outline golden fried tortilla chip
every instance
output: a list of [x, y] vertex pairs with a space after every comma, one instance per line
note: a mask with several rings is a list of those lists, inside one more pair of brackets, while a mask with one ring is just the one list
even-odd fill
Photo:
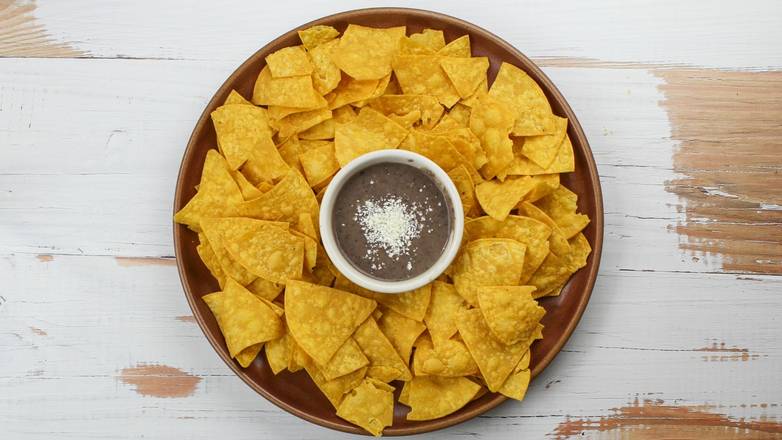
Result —
[[470, 129], [479, 138], [488, 161], [481, 169], [481, 173], [485, 179], [491, 179], [507, 167], [513, 159], [513, 143], [509, 137], [510, 132], [513, 126], [514, 116], [509, 107], [493, 97], [487, 95], [480, 98], [477, 103], [472, 109], [470, 117]]
[[335, 130], [335, 154], [340, 166], [344, 166], [353, 159], [363, 154], [382, 149], [392, 149], [397, 147], [407, 134], [407, 130], [381, 113], [369, 107], [361, 108], [361, 110], [357, 118], [351, 122], [343, 125], [338, 125]]
[[302, 46], [290, 46], [278, 50], [269, 55], [265, 59], [266, 63], [273, 78], [280, 78], [304, 75], [310, 75], [313, 71], [313, 67], [307, 54]]
[[232, 90], [229, 94], [224, 103], [224, 105], [242, 104], [245, 105], [252, 105], [252, 103], [247, 100], [240, 94], [236, 90]]
[[332, 118], [332, 113], [330, 109], [325, 108], [290, 114], [279, 121], [279, 131], [278, 136], [282, 139], [286, 139], [291, 136], [302, 132]]
[[434, 55], [399, 55], [394, 59], [393, 64], [394, 73], [405, 95], [431, 95], [436, 96], [440, 103], [449, 108], [459, 100], [459, 94], [439, 64], [439, 57]]
[[296, 279], [301, 277], [304, 260], [304, 244], [303, 239], [277, 227], [265, 226], [245, 234], [235, 239], [226, 239], [225, 246], [232, 258], [239, 263], [252, 274], [276, 283], [285, 284], [289, 278]]
[[455, 262], [453, 278], [455, 287], [458, 293], [473, 306], [478, 307], [477, 293], [478, 287], [498, 285], [517, 285], [520, 279], [526, 247], [516, 240], [504, 239], [480, 239], [466, 244]]
[[243, 201], [243, 197], [239, 188], [230, 173], [230, 169], [224, 158], [215, 150], [209, 150], [204, 164], [198, 191], [183, 209], [175, 214], [174, 219], [177, 223], [185, 224], [194, 231], [199, 232], [201, 218], [218, 217], [229, 215], [235, 210], [235, 206]]
[[320, 365], [325, 365], [356, 329], [369, 315], [377, 305], [374, 301], [346, 292], [305, 282], [291, 280], [286, 284], [285, 295], [286, 320], [291, 334], [302, 349]]
[[463, 297], [459, 295], [453, 285], [438, 281], [434, 281], [432, 289], [431, 300], [424, 320], [432, 339], [441, 340], [449, 339], [457, 332], [456, 323], [456, 319], [460, 311], [466, 308]]
[[509, 216], [503, 221], [498, 221], [490, 217], [485, 216], [465, 221], [464, 231], [465, 240], [470, 241], [486, 238], [509, 238], [526, 245], [524, 264], [521, 279], [521, 283], [530, 277], [541, 264], [549, 253], [549, 237], [551, 233], [551, 228], [545, 224], [529, 217], [515, 216]]
[[332, 357], [330, 361], [325, 365], [319, 367], [325, 379], [330, 380], [350, 373], [368, 365], [370, 363], [354, 339], [348, 338]]
[[383, 429], [393, 423], [394, 402], [392, 388], [391, 391], [368, 378], [345, 395], [337, 410], [338, 416], [365, 429], [374, 436], [381, 436]]
[[404, 362], [408, 365], [413, 345], [418, 337], [426, 330], [426, 326], [422, 323], [400, 314], [388, 308], [379, 318], [375, 318], [381, 330], [392, 344]]
[[261, 70], [255, 84], [252, 99], [252, 103], [258, 105], [273, 105], [286, 107], [309, 108], [318, 108], [327, 105], [325, 100], [314, 88], [311, 76], [298, 76], [279, 78], [273, 78], [268, 66]]
[[506, 345], [495, 338], [486, 323], [480, 309], [473, 309], [462, 312], [457, 322], [459, 332], [478, 366], [487, 386], [492, 393], [498, 391], [528, 349], [529, 344], [525, 341], [510, 345]]
[[554, 220], [550, 218], [547, 214], [531, 203], [525, 201], [520, 204], [520, 210], [526, 215], [534, 219], [544, 223], [551, 228], [551, 234], [549, 237], [550, 251], [559, 256], [566, 256], [570, 251], [570, 246], [562, 231]]
[[373, 108], [388, 116], [393, 114], [398, 115], [406, 115], [416, 111], [420, 111], [420, 118], [423, 128], [432, 128], [443, 115], [444, 109], [435, 96], [427, 95], [392, 95], [386, 94], [372, 100], [369, 105]]
[[586, 227], [590, 221], [588, 216], [577, 213], [577, 195], [565, 187], [560, 185], [550, 194], [536, 202], [536, 206], [538, 207], [557, 223], [565, 238], [570, 239]]
[[463, 164], [469, 164], [466, 158], [460, 154], [447, 138], [440, 136], [434, 136], [419, 130], [413, 130], [400, 147], [400, 148], [415, 152], [432, 160], [443, 169], [448, 170], [455, 168]]
[[320, 45], [333, 40], [339, 36], [339, 32], [333, 27], [324, 25], [316, 25], [297, 32], [304, 47], [308, 50], [312, 50]]
[[349, 24], [339, 41], [338, 45], [332, 52], [332, 58], [341, 70], [357, 80], [368, 80], [379, 79], [391, 73], [391, 62], [394, 55], [398, 51], [400, 39], [405, 36], [406, 30], [404, 26], [388, 28], [371, 28], [353, 24]]
[[459, 94], [463, 98], [468, 98], [476, 91], [481, 83], [486, 80], [486, 75], [489, 65], [489, 61], [487, 57], [442, 57], [439, 59], [440, 65]]
[[409, 405], [412, 409], [407, 415], [407, 420], [430, 420], [440, 418], [457, 411], [470, 402], [480, 389], [479, 385], [464, 377], [449, 377], [422, 376], [413, 378], [410, 384], [410, 389], [408, 399]]
[[412, 376], [406, 364], [402, 359], [394, 347], [380, 329], [375, 320], [370, 317], [358, 327], [353, 336], [356, 341], [370, 362], [367, 372], [367, 376], [374, 378], [382, 382], [389, 382], [393, 380], [410, 380]]
[[465, 35], [454, 40], [449, 43], [443, 48], [438, 51], [437, 54], [442, 56], [455, 57], [471, 57], [471, 49], [469, 35]]
[[522, 155], [529, 159], [542, 168], [546, 169], [550, 167], [558, 154], [567, 130], [568, 119], [553, 115], [555, 123], [555, 131], [549, 134], [526, 137], [521, 151]]
[[253, 345], [262, 343], [282, 336], [284, 329], [281, 321], [276, 313], [265, 303], [248, 291], [234, 280], [228, 279], [223, 291], [209, 294], [202, 297], [214, 314], [228, 347], [231, 357], [235, 357], [243, 350]]
[[222, 268], [214, 251], [203, 233], [199, 233], [199, 244], [197, 247], [197, 251], [202, 261], [216, 280], [221, 288], [223, 287], [226, 280], [226, 275]]
[[503, 182], [492, 180], [485, 181], [476, 186], [475, 191], [476, 198], [483, 210], [493, 218], [499, 221], [503, 221], [524, 197], [528, 193], [533, 189], [534, 184], [529, 176], [509, 177]]
[[290, 337], [286, 330], [283, 336], [273, 340], [269, 341], [265, 344], [265, 348], [266, 358], [272, 370], [273, 374], [277, 375], [278, 373], [287, 368], [290, 356], [291, 356], [291, 346], [289, 340]]
[[311, 188], [303, 176], [296, 171], [292, 170], [274, 187], [259, 198], [242, 203], [236, 206], [236, 210], [243, 216], [266, 220], [297, 222], [300, 214], [305, 213], [311, 216], [316, 227], [319, 216], [319, 205]]
[[258, 197], [263, 194], [258, 188], [248, 181], [246, 177], [239, 171], [232, 171], [231, 174], [234, 179], [239, 187], [242, 194], [244, 200], [250, 200]]
[[494, 336], [500, 341], [508, 345], [529, 340], [545, 312], [532, 297], [532, 293], [536, 290], [535, 286], [484, 286], [478, 288], [478, 300], [480, 309], [489, 328]]
[[327, 398], [334, 407], [338, 408], [345, 394], [360, 384], [363, 380], [367, 371], [367, 366], [346, 375], [330, 380], [325, 379], [315, 363], [311, 359], [303, 365], [308, 374], [316, 385]]
[[301, 164], [308, 182], [310, 186], [314, 187], [322, 183], [331, 177], [339, 171], [340, 166], [335, 153], [335, 144], [329, 141], [328, 143], [309, 150], [299, 155], [299, 161]]
[[567, 133], [563, 139], [561, 144], [558, 148], [555, 158], [547, 168], [542, 168], [522, 154], [523, 146], [525, 138], [514, 138], [514, 160], [502, 171], [506, 175], [535, 175], [572, 172], [575, 171], [575, 161], [572, 143]]
[[456, 339], [442, 339], [435, 343], [428, 336], [424, 336], [416, 348], [413, 360], [413, 368], [416, 376], [429, 375], [448, 377], [457, 377], [477, 374], [479, 371], [475, 362], [463, 342]]
[[308, 129], [298, 133], [299, 138], [305, 140], [326, 140], [333, 139], [336, 125], [332, 111], [332, 118], [323, 121]]
[[515, 115], [515, 123], [513, 129], [513, 136], [536, 136], [556, 132], [555, 123], [549, 102], [539, 85], [525, 72], [516, 66], [503, 62], [500, 68], [496, 78], [489, 91], [489, 95], [509, 106]]
[[559, 187], [560, 183], [559, 174], [542, 174], [538, 175], [530, 176], [534, 186], [532, 190], [525, 196], [525, 200], [533, 203], [555, 191]]
[[264, 344], [265, 343], [258, 343], [250, 346], [241, 351], [235, 358], [240, 365], [244, 368], [247, 368], [255, 359], [260, 352]]
[[464, 215], [470, 212], [476, 203], [476, 201], [473, 182], [467, 169], [463, 164], [447, 172], [449, 176], [459, 192]]
[[228, 243], [225, 234], [227, 229], [231, 227], [226, 222], [218, 218], [213, 219], [203, 219], [201, 222], [201, 230], [208, 241], [213, 253], [223, 272], [227, 277], [236, 281], [242, 285], [246, 285], [252, 282], [258, 276], [253, 274], [231, 256], [226, 246]]
[[421, 32], [412, 34], [407, 38], [411, 41], [419, 45], [419, 46], [428, 48], [433, 53], [445, 47], [445, 42], [443, 30], [436, 30], [427, 28]]
[[524, 399], [530, 380], [531, 376], [529, 368], [521, 371], [512, 373], [498, 391], [505, 396], [520, 401]]
[[381, 80], [356, 80], [345, 74], [341, 79], [335, 89], [326, 96], [329, 108], [333, 110], [344, 106], [348, 104], [354, 104], [357, 102], [369, 99], [377, 90]]
[[333, 91], [340, 83], [342, 76], [340, 69], [332, 60], [331, 55], [331, 51], [339, 44], [339, 40], [333, 40], [319, 45], [309, 50], [309, 55], [314, 68], [314, 71], [312, 75], [313, 87], [319, 94], [324, 95]]

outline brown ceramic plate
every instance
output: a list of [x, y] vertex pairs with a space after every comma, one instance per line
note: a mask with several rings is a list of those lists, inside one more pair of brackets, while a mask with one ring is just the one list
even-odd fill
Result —
[[[332, 25], [342, 33], [349, 23], [380, 27], [407, 25], [409, 34], [427, 28], [442, 29], [448, 42], [467, 33], [470, 37], [473, 55], [490, 57], [489, 81], [493, 80], [502, 61], [518, 65], [539, 83], [546, 94], [555, 114], [568, 118], [570, 122], [568, 130], [575, 152], [576, 172], [562, 175], [562, 183], [578, 194], [579, 211], [588, 215], [592, 220], [584, 232], [593, 249], [586, 266], [574, 275], [558, 297], [543, 298], [540, 303], [548, 310], [543, 320], [545, 337], [532, 345], [532, 376], [539, 374], [553, 359], [570, 336], [584, 311], [596, 279], [601, 254], [603, 231], [603, 211], [601, 191], [597, 171], [589, 145], [575, 114], [549, 78], [531, 61], [511, 45], [489, 32], [474, 25], [452, 17], [428, 11], [397, 8], [378, 8], [345, 12], [319, 19], [284, 34], [262, 48], [241, 65], [225, 82], [209, 103], [199, 119], [188, 143], [179, 172], [174, 203], [174, 213], [182, 208], [194, 194], [207, 151], [217, 146], [210, 113], [224, 101], [232, 88], [246, 97], [251, 96], [255, 80], [265, 63], [264, 58], [280, 48], [300, 44], [296, 31], [317, 24]], [[302, 418], [326, 427], [353, 433], [366, 433], [359, 428], [337, 417], [334, 409], [303, 371], [292, 373], [285, 371], [274, 377], [262, 354], [248, 369], [243, 369], [230, 358], [222, 335], [214, 318], [201, 298], [205, 294], [218, 290], [218, 285], [196, 253], [197, 235], [182, 225], [175, 224], [173, 232], [178, 269], [187, 299], [197, 321], [213, 347], [232, 370], [252, 388], [279, 407]], [[487, 394], [454, 413], [436, 420], [416, 422], [404, 420], [408, 407], [396, 405], [393, 425], [384, 430], [385, 435], [403, 435], [427, 432], [451, 426], [479, 415], [501, 404], [506, 398], [498, 394]]]

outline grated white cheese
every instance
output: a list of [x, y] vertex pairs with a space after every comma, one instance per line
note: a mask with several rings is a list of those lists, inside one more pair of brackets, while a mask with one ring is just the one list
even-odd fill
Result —
[[[369, 246], [365, 257], [374, 260], [378, 250], [382, 249], [388, 257], [398, 261], [400, 256], [406, 256], [410, 254], [412, 241], [419, 237], [422, 229], [422, 223], [425, 219], [419, 206], [415, 203], [409, 204], [397, 197], [390, 196], [379, 199], [369, 199], [358, 205], [354, 218], [360, 226]], [[407, 269], [411, 270], [413, 266], [408, 262]]]

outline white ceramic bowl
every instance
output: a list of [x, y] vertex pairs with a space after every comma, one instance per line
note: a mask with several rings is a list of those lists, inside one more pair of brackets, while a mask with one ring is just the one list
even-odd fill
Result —
[[[406, 150], [389, 149], [377, 151], [363, 155], [350, 162], [333, 177], [322, 199], [319, 222], [322, 241], [325, 249], [332, 262], [340, 272], [357, 285], [374, 291], [386, 293], [400, 293], [416, 289], [433, 281], [450, 265], [457, 253], [462, 239], [464, 224], [464, 218], [459, 192], [445, 171], [432, 161], [424, 156]], [[451, 234], [440, 257], [428, 270], [410, 279], [398, 281], [387, 281], [374, 278], [360, 271], [344, 256], [337, 243], [332, 223], [332, 217], [335, 201], [345, 182], [356, 173], [368, 167], [380, 163], [402, 163], [414, 166], [427, 171], [441, 190], [448, 201], [451, 215]]]

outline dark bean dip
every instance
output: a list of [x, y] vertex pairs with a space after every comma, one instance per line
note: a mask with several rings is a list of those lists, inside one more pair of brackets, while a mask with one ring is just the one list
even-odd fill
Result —
[[337, 196], [332, 221], [338, 246], [345, 257], [358, 269], [371, 277], [387, 281], [394, 281], [410, 279], [428, 270], [441, 256], [451, 234], [451, 218], [453, 210], [449, 205], [441, 189], [427, 172], [416, 167], [401, 163], [380, 163], [361, 170], [347, 180]]

